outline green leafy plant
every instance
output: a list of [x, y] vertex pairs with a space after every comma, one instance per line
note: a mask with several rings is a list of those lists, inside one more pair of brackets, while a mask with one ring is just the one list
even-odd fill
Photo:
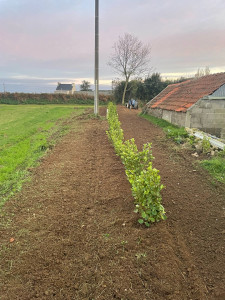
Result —
[[118, 155], [120, 155], [122, 145], [124, 138], [123, 134], [123, 130], [121, 129], [121, 125], [118, 119], [118, 116], [116, 111], [116, 107], [111, 101], [108, 106], [108, 108], [107, 117], [109, 125], [109, 129], [107, 132], [107, 134], [109, 138], [114, 146], [115, 150]]
[[190, 135], [187, 139], [190, 145], [193, 146], [196, 142], [196, 137], [194, 135]]
[[125, 246], [128, 242], [124, 240], [120, 242], [122, 243], [121, 244], [123, 248], [123, 253], [125, 250]]
[[202, 141], [202, 145], [203, 153], [208, 153], [210, 151], [211, 145], [208, 138], [205, 136], [204, 136]]
[[125, 167], [125, 171], [128, 179], [131, 185], [136, 207], [135, 212], [140, 214], [141, 217], [138, 222], [147, 226], [151, 226], [149, 224], [166, 218], [164, 208], [161, 204], [162, 197], [160, 193], [164, 186], [160, 182], [161, 179], [158, 170], [152, 167], [152, 162], [153, 158], [150, 143], [144, 144], [142, 151], [138, 151], [137, 146], [134, 139], [124, 141], [123, 132], [120, 126], [120, 124], [116, 110], [116, 106], [109, 102], [107, 116], [109, 125], [109, 129], [106, 133], [113, 144], [116, 152], [120, 157]]
[[124, 142], [121, 146], [121, 151], [120, 155], [123, 163], [125, 166], [126, 174], [131, 184], [132, 184], [136, 177], [140, 175], [142, 171], [143, 170], [147, 168], [149, 163], [153, 158], [151, 149], [151, 145], [150, 143], [146, 144], [144, 144], [143, 149], [144, 150], [139, 152], [135, 143], [135, 139], [131, 139]]
[[137, 259], [146, 258], [147, 256], [147, 254], [145, 253], [136, 253], [135, 255]]
[[215, 157], [209, 160], [204, 160], [200, 162], [201, 166], [202, 166], [215, 178], [219, 181], [223, 183], [225, 183], [225, 160], [223, 157], [217, 156], [219, 157]]
[[109, 239], [110, 238], [110, 234], [108, 233], [104, 234], [103, 233], [103, 237], [106, 239]]
[[140, 214], [141, 218], [137, 221], [141, 224], [145, 224], [147, 227], [152, 223], [159, 221], [161, 219], [165, 220], [165, 212], [164, 208], [161, 204], [161, 200], [162, 200], [160, 192], [164, 187], [160, 182], [160, 178], [159, 171], [152, 167], [152, 163], [150, 163], [147, 169], [142, 171], [140, 175], [134, 180], [132, 187], [132, 192], [136, 202], [136, 207], [135, 212]]
[[219, 152], [218, 155], [219, 157], [224, 158], [225, 158], [225, 146], [224, 149]]

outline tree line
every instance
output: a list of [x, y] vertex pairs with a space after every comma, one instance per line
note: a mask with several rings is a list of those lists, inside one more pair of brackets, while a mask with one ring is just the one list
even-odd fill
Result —
[[[127, 101], [132, 98], [143, 101], [143, 102], [147, 102], [154, 98], [157, 95], [170, 84], [178, 83], [183, 81], [187, 79], [183, 77], [182, 77], [176, 80], [163, 80], [160, 74], [161, 73], [154, 73], [150, 76], [149, 76], [143, 80], [144, 79], [136, 79], [132, 80], [127, 83], [126, 92], [124, 100], [125, 102], [129, 102]], [[125, 85], [126, 85], [126, 81], [118, 81], [114, 80], [112, 84], [114, 99], [115, 97], [115, 102], [120, 103], [123, 97]]]

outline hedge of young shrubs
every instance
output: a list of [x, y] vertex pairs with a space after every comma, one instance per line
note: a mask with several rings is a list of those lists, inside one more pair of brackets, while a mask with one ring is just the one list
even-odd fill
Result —
[[128, 179], [131, 185], [132, 193], [135, 200], [135, 212], [140, 214], [140, 218], [138, 222], [147, 226], [162, 219], [166, 219], [164, 207], [161, 204], [162, 197], [161, 196], [161, 191], [164, 187], [160, 182], [161, 178], [157, 169], [153, 168], [152, 163], [153, 158], [150, 143], [144, 144], [142, 152], [138, 150], [134, 139], [124, 141], [123, 131], [121, 128], [115, 104], [111, 102], [108, 105], [107, 117], [109, 126], [107, 134], [115, 149], [116, 154], [121, 157], [121, 159], [125, 167], [125, 171]]

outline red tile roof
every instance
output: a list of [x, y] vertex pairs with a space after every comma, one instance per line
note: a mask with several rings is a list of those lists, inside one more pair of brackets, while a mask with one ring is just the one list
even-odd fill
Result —
[[186, 112], [188, 108], [194, 104], [200, 99], [205, 96], [210, 95], [224, 84], [225, 84], [225, 73], [219, 73], [215, 74], [204, 76], [197, 79], [192, 79], [176, 84], [172, 84], [168, 86], [159, 94], [155, 97], [149, 102], [148, 101], [147, 107], [154, 108], [159, 108], [168, 110], [172, 110], [180, 112]]

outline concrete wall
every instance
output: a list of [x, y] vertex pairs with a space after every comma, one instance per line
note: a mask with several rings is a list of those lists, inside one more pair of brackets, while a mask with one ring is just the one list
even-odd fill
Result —
[[185, 126], [191, 128], [197, 128], [208, 133], [212, 134], [225, 139], [225, 97], [218, 97], [208, 96], [201, 99], [187, 111], [186, 122]]
[[224, 139], [225, 139], [225, 97], [220, 97], [208, 96], [201, 99], [194, 105], [188, 109], [186, 113], [159, 109], [158, 108], [152, 109], [149, 107], [145, 108], [144, 111], [149, 114], [165, 120], [173, 124], [180, 126], [192, 128], [197, 128], [203, 131]]
[[184, 127], [186, 122], [186, 113], [181, 112], [177, 112], [168, 110], [164, 110], [156, 108], [157, 109], [152, 109], [148, 108], [145, 112], [156, 117], [163, 119], [169, 122], [178, 126]]

